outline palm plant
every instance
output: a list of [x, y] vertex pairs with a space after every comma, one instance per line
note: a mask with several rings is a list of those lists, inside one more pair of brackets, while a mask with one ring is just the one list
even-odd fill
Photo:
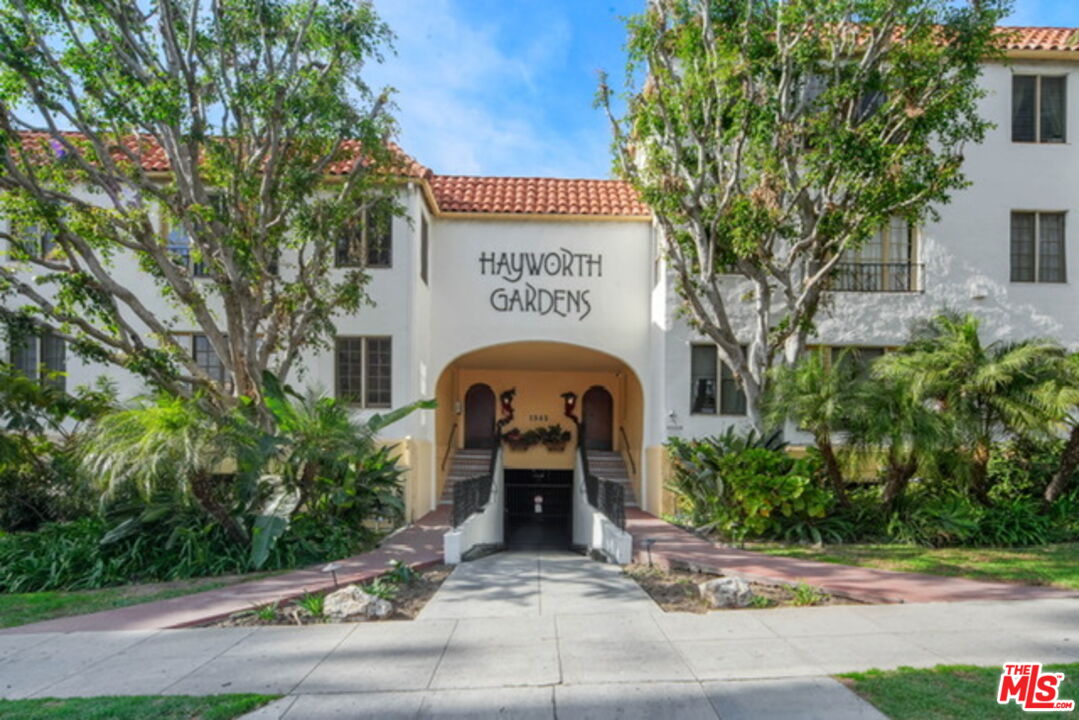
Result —
[[1067, 423], [1070, 427], [1069, 437], [1060, 458], [1059, 466], [1045, 490], [1043, 499], [1048, 503], [1054, 503], [1064, 492], [1068, 483], [1079, 467], [1079, 353], [1074, 353], [1060, 366], [1059, 393], [1057, 400], [1060, 404], [1068, 407]]
[[796, 365], [779, 367], [774, 372], [769, 396], [765, 402], [766, 416], [771, 423], [780, 424], [789, 419], [811, 433], [822, 458], [826, 474], [838, 501], [845, 506], [849, 504], [842, 469], [835, 445], [835, 433], [846, 429], [850, 417], [854, 390], [858, 383], [857, 369], [845, 350], [829, 364], [822, 349], [809, 352]]
[[972, 315], [961, 316], [945, 313], [936, 317], [900, 352], [895, 354], [879, 367], [879, 377], [904, 384], [916, 402], [933, 404], [950, 424], [967, 459], [969, 492], [977, 501], [988, 505], [988, 465], [993, 442], [1004, 436], [1034, 436], [1050, 434], [1061, 416], [1061, 393], [1057, 392], [1065, 352], [1056, 342], [1041, 339], [983, 344], [979, 334], [979, 321]]
[[895, 508], [924, 459], [932, 455], [938, 449], [952, 447], [950, 428], [943, 415], [913, 393], [907, 380], [895, 378], [888, 368], [896, 356], [890, 353], [875, 361], [871, 372], [873, 381], [860, 384], [854, 391], [850, 421], [850, 445], [855, 457], [864, 460], [883, 460], [884, 482], [881, 501], [890, 510]]
[[230, 513], [231, 477], [219, 473], [226, 463], [233, 463], [253, 444], [254, 428], [236, 414], [220, 421], [202, 407], [199, 399], [163, 395], [152, 400], [138, 399], [131, 406], [103, 416], [85, 437], [80, 454], [80, 464], [83, 472], [102, 486], [106, 497], [114, 496], [130, 488], [147, 502], [167, 494], [182, 499], [193, 499], [200, 508], [218, 522], [235, 542], [245, 544], [248, 540], [247, 529]]

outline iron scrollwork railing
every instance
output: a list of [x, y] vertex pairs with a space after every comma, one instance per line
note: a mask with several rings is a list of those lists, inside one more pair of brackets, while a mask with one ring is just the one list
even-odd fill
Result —
[[452, 488], [453, 496], [452, 521], [453, 527], [458, 527], [473, 514], [483, 509], [489, 501], [491, 496], [493, 480], [492, 475], [488, 474], [457, 481]]
[[620, 529], [625, 530], [625, 493], [622, 484], [590, 475], [585, 476], [586, 491], [589, 503], [607, 517], [609, 521]]
[[900, 262], [863, 262], [837, 263], [828, 284], [828, 288], [834, 291], [869, 292], [920, 292], [922, 288], [922, 263]]

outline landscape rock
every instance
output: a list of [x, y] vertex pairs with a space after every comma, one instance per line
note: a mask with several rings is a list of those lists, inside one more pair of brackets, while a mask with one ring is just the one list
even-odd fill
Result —
[[703, 582], [698, 585], [701, 596], [714, 608], [743, 608], [749, 606], [754, 597], [754, 593], [747, 582], [739, 578], [729, 577], [724, 577]]
[[374, 602], [381, 599], [367, 593], [358, 586], [353, 584], [340, 589], [326, 595], [324, 600], [323, 613], [327, 618], [339, 620], [359, 616], [367, 616], [371, 611], [370, 609]]
[[375, 600], [368, 605], [367, 616], [376, 619], [382, 620], [390, 617], [394, 611], [394, 605], [389, 601], [382, 598], [375, 598]]

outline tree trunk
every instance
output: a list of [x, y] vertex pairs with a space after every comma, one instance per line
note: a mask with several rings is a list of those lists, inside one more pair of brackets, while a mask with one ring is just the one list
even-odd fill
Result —
[[230, 538], [238, 545], [242, 546], [247, 545], [248, 541], [247, 533], [218, 501], [215, 496], [212, 476], [207, 473], [198, 473], [192, 479], [191, 483], [192, 493], [201, 508], [222, 526]]
[[1065, 490], [1069, 481], [1079, 466], [1079, 425], [1075, 425], [1072, 430], [1062, 454], [1059, 467], [1044, 493], [1044, 498], [1047, 503], [1054, 503]]
[[970, 491], [973, 498], [980, 503], [987, 506], [990, 504], [988, 496], [988, 466], [990, 455], [990, 449], [987, 444], [979, 442], [974, 448], [971, 459], [972, 463], [970, 481]]
[[823, 459], [827, 476], [838, 501], [843, 506], [849, 506], [849, 499], [846, 494], [845, 483], [839, 463], [829, 437], [825, 435], [817, 435], [815, 441]]
[[914, 474], [917, 466], [914, 462], [904, 464], [889, 464], [887, 471], [885, 484], [882, 497], [882, 503], [891, 511], [904, 494], [911, 478]]

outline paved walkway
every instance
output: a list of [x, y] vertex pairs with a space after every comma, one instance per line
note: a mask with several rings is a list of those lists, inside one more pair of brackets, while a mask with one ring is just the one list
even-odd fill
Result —
[[[208, 623], [235, 613], [277, 601], [299, 597], [306, 593], [327, 590], [334, 588], [332, 576], [316, 567], [293, 571], [260, 580], [242, 583], [210, 591], [85, 615], [68, 617], [0, 630], [0, 635], [51, 632], [150, 630], [177, 628]], [[449, 530], [449, 508], [441, 507], [384, 541], [376, 550], [341, 561], [337, 576], [338, 584], [363, 583], [387, 571], [391, 560], [398, 560], [415, 568], [427, 567], [442, 562], [443, 534]]]
[[833, 593], [868, 602], [949, 602], [969, 600], [1027, 600], [1045, 598], [1079, 597], [1079, 592], [1057, 588], [977, 581], [963, 578], [873, 569], [766, 555], [749, 551], [722, 547], [637, 509], [627, 508], [626, 530], [633, 536], [637, 562], [649, 562], [643, 541], [647, 538], [655, 540], [651, 550], [651, 561], [663, 567], [680, 564], [753, 580], [774, 581], [789, 583], [805, 582]]
[[[1022, 600], [1044, 598], [1079, 597], [1077, 592], [1053, 588], [982, 582], [964, 579], [870, 569], [771, 556], [735, 549], [723, 548], [635, 508], [627, 508], [627, 529], [634, 537], [638, 561], [649, 561], [642, 542], [647, 537], [655, 540], [650, 559], [660, 565], [682, 564], [752, 579], [788, 583], [805, 582], [845, 596], [872, 602], [945, 602], [967, 600]], [[27, 633], [173, 629], [205, 624], [238, 612], [334, 587], [331, 577], [317, 568], [309, 568], [215, 590], [85, 615], [69, 617], [0, 630], [0, 636]], [[442, 562], [442, 535], [449, 530], [449, 507], [443, 505], [383, 542], [379, 549], [339, 562], [338, 584], [363, 583], [385, 572], [391, 560], [398, 560], [418, 569]], [[490, 578], [476, 577], [475, 583], [486, 590], [473, 598], [484, 601], [485, 612], [495, 612], [488, 600], [497, 599], [500, 593], [520, 593], [520, 587], [504, 588], [490, 584]], [[582, 580], [570, 574], [556, 582], [567, 587]], [[482, 565], [468, 564], [471, 569]]]
[[662, 612], [614, 569], [577, 556], [500, 554], [459, 567], [418, 620], [317, 626], [16, 634], [0, 636], [0, 696], [9, 698], [133, 694], [281, 693], [289, 696], [252, 716], [258, 718], [532, 717], [557, 718], [734, 718], [793, 717], [838, 720], [881, 717], [827, 675], [853, 670], [960, 663], [992, 665], [1018, 659], [1052, 662], [1079, 662], [1079, 599], [1058, 598], [1016, 602], [969, 602], [724, 611], [701, 615]]

